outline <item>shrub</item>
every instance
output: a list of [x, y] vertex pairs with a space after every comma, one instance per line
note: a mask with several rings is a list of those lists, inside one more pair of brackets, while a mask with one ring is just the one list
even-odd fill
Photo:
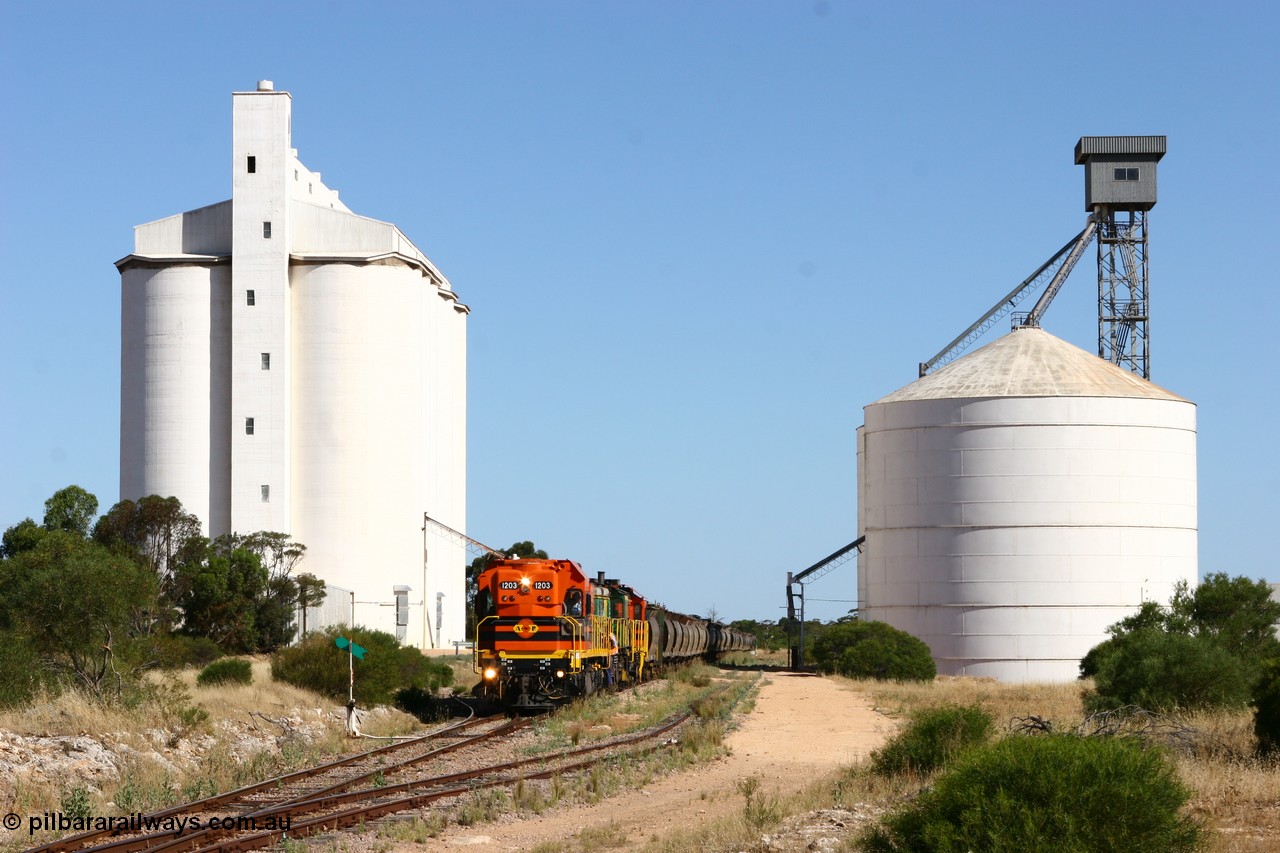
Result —
[[939, 707], [922, 709], [913, 714], [907, 726], [871, 756], [871, 770], [879, 775], [886, 776], [903, 773], [926, 774], [949, 763], [964, 752], [985, 742], [990, 735], [993, 724], [991, 716], [977, 705], [965, 707], [948, 705]]
[[861, 839], [865, 849], [877, 853], [981, 850], [996, 853], [1054, 850], [1058, 853], [1085, 853], [1089, 851], [1157, 851], [1171, 853], [1201, 850], [1200, 825], [1180, 812], [1190, 795], [1160, 750], [1144, 750], [1138, 742], [1122, 738], [1084, 738], [1068, 735], [1051, 735], [1032, 738], [1014, 737], [967, 754], [906, 808], [890, 816]]
[[1107, 650], [1094, 657], [1095, 692], [1085, 696], [1085, 708], [1091, 712], [1116, 708], [1125, 705], [1136, 705], [1150, 711], [1244, 707], [1249, 701], [1251, 680], [1248, 665], [1228, 653], [1210, 638], [1142, 629], [1106, 641]]
[[196, 637], [183, 634], [161, 634], [154, 638], [154, 648], [161, 667], [165, 669], [179, 669], [189, 666], [204, 667], [223, 656], [223, 652], [216, 642], [206, 637]]
[[1260, 755], [1268, 756], [1280, 753], [1280, 659], [1272, 659], [1262, 666], [1262, 674], [1255, 686], [1253, 693], [1253, 703], [1255, 707], [1254, 730], [1257, 740], [1257, 748]]
[[908, 633], [882, 622], [868, 621], [854, 621], [833, 625], [823, 630], [813, 643], [813, 658], [820, 671], [841, 674], [849, 677], [902, 681], [914, 680], [927, 681], [935, 678], [936, 668], [930, 650], [924, 642]]
[[203, 668], [197, 677], [197, 684], [201, 686], [209, 686], [227, 684], [240, 684], [247, 685], [251, 684], [253, 679], [250, 661], [239, 658], [224, 658], [213, 662]]
[[1117, 641], [1114, 637], [1091, 648], [1081, 660], [1079, 666], [1080, 678], [1088, 678], [1096, 676], [1101, 666], [1102, 661], [1115, 651]]
[[279, 650], [272, 657], [271, 670], [273, 679], [315, 691], [338, 700], [345, 700], [348, 694], [348, 655], [337, 648], [334, 641], [340, 636], [352, 639], [367, 650], [364, 660], [355, 660], [354, 692], [357, 701], [366, 704], [391, 704], [397, 691], [408, 686], [434, 690], [452, 683], [453, 672], [447, 664], [429, 659], [415, 648], [400, 646], [392, 635], [364, 628], [349, 629], [340, 625], [323, 632], [311, 634], [299, 645]]

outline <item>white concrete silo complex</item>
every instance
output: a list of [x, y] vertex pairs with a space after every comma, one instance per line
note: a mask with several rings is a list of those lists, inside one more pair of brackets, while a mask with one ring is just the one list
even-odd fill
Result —
[[1077, 678], [1079, 658], [1105, 637], [1106, 627], [1134, 611], [1143, 600], [1166, 602], [1179, 579], [1193, 585], [1197, 577], [1196, 416], [1194, 404], [1036, 328], [1021, 328], [865, 407], [865, 423], [858, 431], [858, 528], [868, 538], [858, 566], [858, 603], [863, 618], [883, 621], [924, 639], [933, 652], [940, 674], [990, 676], [1007, 681], [1062, 681]]
[[[287, 533], [309, 548], [303, 567], [339, 589], [354, 591], [355, 622], [399, 636], [408, 644], [434, 646], [465, 639], [464, 550], [450, 541], [431, 541], [429, 568], [424, 553], [423, 513], [465, 530], [465, 327], [468, 310], [433, 263], [395, 225], [357, 215], [299, 159], [291, 141], [291, 96], [263, 80], [255, 91], [233, 93], [232, 199], [135, 227], [135, 250], [117, 263], [122, 279], [121, 499], [174, 495], [203, 522], [209, 536], [269, 530]], [[397, 588], [409, 587], [407, 620], [397, 620]]]

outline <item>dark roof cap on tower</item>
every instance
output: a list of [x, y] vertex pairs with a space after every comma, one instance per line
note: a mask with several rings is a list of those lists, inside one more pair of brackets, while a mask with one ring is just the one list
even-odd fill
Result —
[[1080, 138], [1075, 149], [1075, 165], [1084, 164], [1089, 155], [1155, 155], [1153, 160], [1158, 161], [1166, 152], [1167, 136], [1085, 136]]

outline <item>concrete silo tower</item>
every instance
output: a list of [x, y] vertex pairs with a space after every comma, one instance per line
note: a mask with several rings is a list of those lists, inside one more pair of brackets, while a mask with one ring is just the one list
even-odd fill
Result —
[[865, 407], [865, 424], [857, 431], [859, 528], [868, 542], [857, 569], [860, 614], [915, 634], [931, 646], [940, 674], [990, 676], [1009, 681], [1062, 681], [1077, 678], [1079, 658], [1105, 637], [1105, 628], [1133, 611], [1143, 600], [1167, 601], [1178, 580], [1193, 584], [1197, 578], [1196, 417], [1194, 404], [1034, 327], [1023, 327]]
[[422, 546], [424, 512], [465, 530], [465, 327], [468, 311], [435, 265], [395, 225], [355, 214], [298, 157], [291, 140], [291, 95], [262, 80], [255, 91], [233, 93], [232, 199], [135, 227], [135, 250], [117, 263], [122, 281], [121, 499], [174, 495], [203, 521], [209, 536], [267, 530], [287, 533], [308, 547], [304, 568], [330, 583], [330, 599], [341, 596], [359, 624], [386, 631], [413, 645], [434, 646], [464, 639], [464, 553], [460, 545], [433, 544], [429, 575]]

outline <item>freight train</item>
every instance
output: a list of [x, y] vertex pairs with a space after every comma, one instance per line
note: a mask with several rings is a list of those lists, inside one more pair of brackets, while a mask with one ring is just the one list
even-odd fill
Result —
[[718, 623], [670, 611], [649, 602], [629, 586], [600, 573], [592, 580], [576, 562], [566, 560], [497, 558], [481, 574], [477, 581], [474, 668], [481, 677], [476, 694], [513, 710], [546, 710], [602, 689], [638, 683], [673, 663], [754, 648], [755, 637]]

